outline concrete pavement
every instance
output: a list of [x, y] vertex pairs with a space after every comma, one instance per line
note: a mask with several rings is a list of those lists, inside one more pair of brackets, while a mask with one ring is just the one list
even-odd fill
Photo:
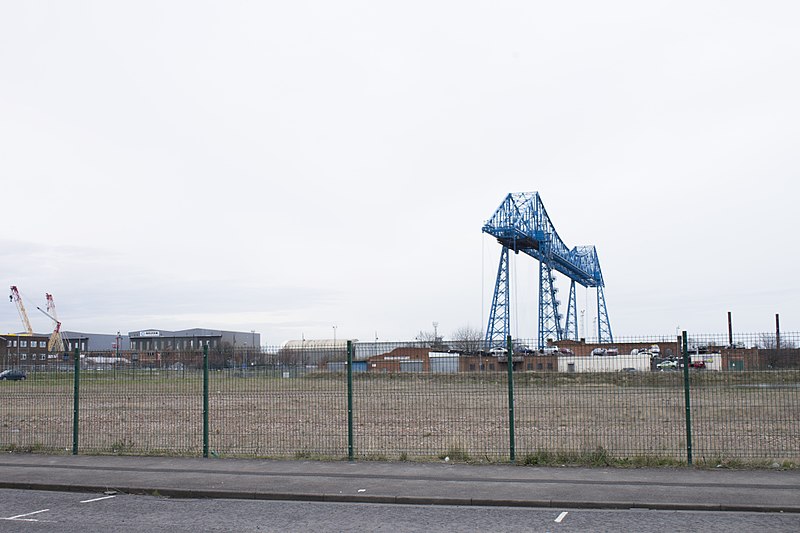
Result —
[[0, 456], [0, 488], [85, 492], [112, 491], [186, 498], [231, 498], [310, 501], [393, 503], [444, 505], [472, 505], [618, 509], [639, 508], [685, 510], [720, 510], [800, 513], [800, 470], [705, 470], [685, 468], [620, 468], [532, 467], [509, 465], [472, 465], [445, 463], [328, 462], [121, 456], [58, 456], [7, 453]]

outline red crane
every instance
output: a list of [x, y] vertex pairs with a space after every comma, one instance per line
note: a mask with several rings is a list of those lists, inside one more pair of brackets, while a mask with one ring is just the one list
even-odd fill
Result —
[[20, 294], [16, 286], [11, 286], [10, 301], [13, 301], [16, 305], [19, 314], [28, 335], [33, 335], [33, 330], [31, 325]]
[[56, 325], [54, 330], [50, 337], [48, 344], [48, 351], [53, 352], [64, 352], [64, 343], [60, 332], [61, 322], [58, 320], [54, 301], [52, 295], [46, 292], [47, 308], [47, 314], [54, 321]]

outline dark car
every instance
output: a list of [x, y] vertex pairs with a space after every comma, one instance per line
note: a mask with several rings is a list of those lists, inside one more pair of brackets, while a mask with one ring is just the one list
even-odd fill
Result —
[[0, 372], [0, 380], [26, 380], [26, 374], [22, 371], [18, 370], [14, 370], [8, 369]]

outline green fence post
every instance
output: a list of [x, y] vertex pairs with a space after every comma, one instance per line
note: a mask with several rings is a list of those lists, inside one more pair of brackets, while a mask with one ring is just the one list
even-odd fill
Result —
[[687, 332], [683, 330], [682, 335], [683, 348], [682, 353], [684, 384], [686, 431], [687, 453], [687, 459], [688, 465], [692, 466], [692, 443], [691, 420], [690, 397], [689, 367], [690, 361], [688, 350], [688, 345]]
[[208, 350], [208, 344], [203, 345], [203, 457], [208, 459], [209, 453], [209, 373]]
[[515, 426], [514, 403], [513, 378], [513, 345], [511, 335], [507, 335], [507, 360], [508, 382], [508, 400], [509, 420], [510, 462], [515, 463]]
[[353, 344], [351, 340], [347, 340], [347, 414], [348, 436], [348, 461], [354, 461], [353, 412], [352, 367], [353, 361]]
[[72, 455], [78, 455], [79, 424], [79, 402], [80, 368], [80, 352], [78, 347], [76, 346], [74, 350], [74, 384], [73, 407], [73, 427], [72, 450]]

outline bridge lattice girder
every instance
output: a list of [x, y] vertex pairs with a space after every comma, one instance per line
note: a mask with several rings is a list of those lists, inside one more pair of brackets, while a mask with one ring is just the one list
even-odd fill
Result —
[[[503, 247], [516, 253], [521, 252], [538, 260], [547, 271], [554, 270], [568, 277], [572, 283], [566, 328], [562, 328], [552, 285], [545, 288], [554, 295], [542, 297], [542, 278], [540, 273], [539, 335], [540, 346], [545, 338], [551, 338], [556, 331], [559, 341], [565, 333], [570, 336], [576, 336], [577, 330], [574, 303], [574, 283], [598, 289], [598, 339], [602, 342], [613, 342], [603, 292], [604, 282], [596, 250], [593, 245], [577, 246], [570, 249], [559, 236], [537, 192], [510, 193], [483, 227], [483, 232], [494, 236]], [[486, 342], [492, 346], [509, 334], [507, 325], [504, 332], [496, 331], [498, 324], [497, 315], [503, 316], [508, 325], [508, 288], [507, 256], [505, 250], [501, 260], [489, 326], [486, 333]], [[496, 305], [501, 303], [505, 309], [495, 309]]]

